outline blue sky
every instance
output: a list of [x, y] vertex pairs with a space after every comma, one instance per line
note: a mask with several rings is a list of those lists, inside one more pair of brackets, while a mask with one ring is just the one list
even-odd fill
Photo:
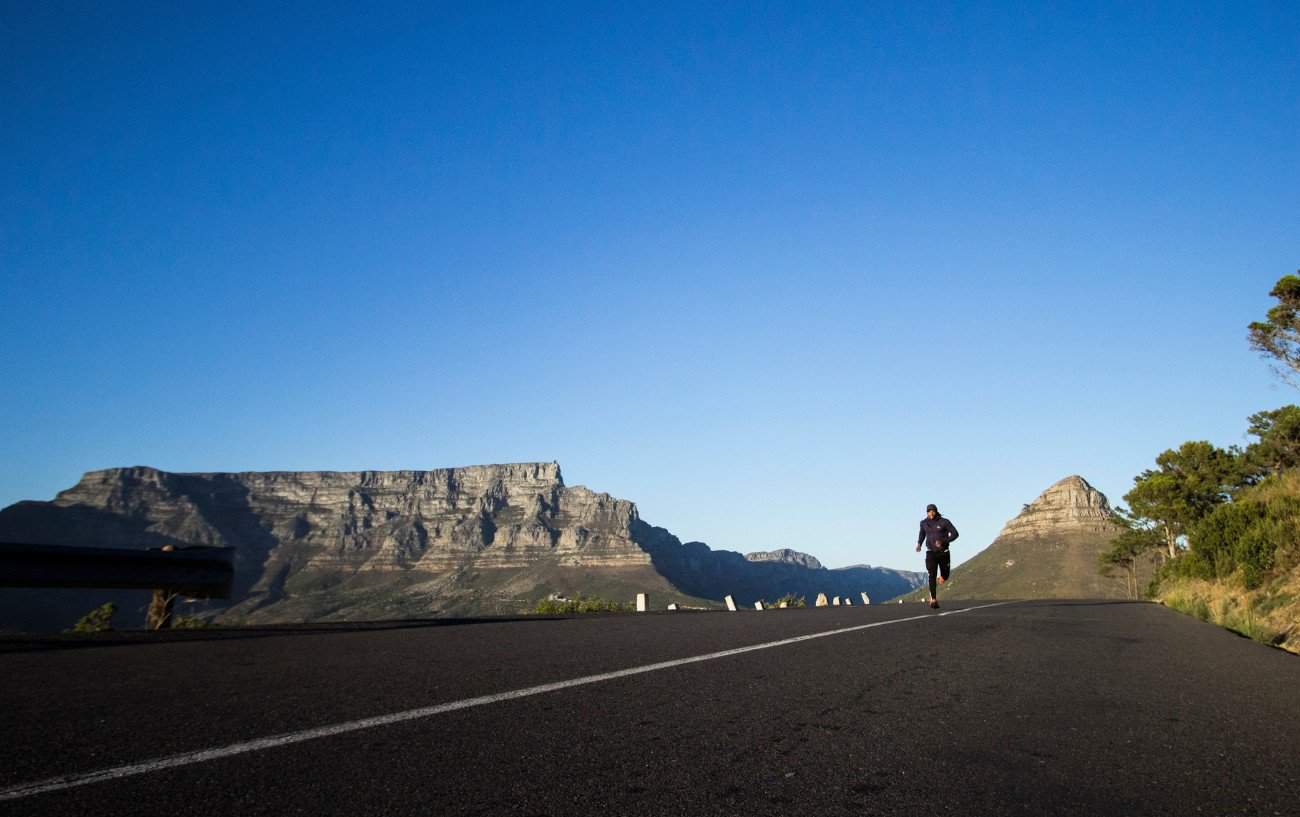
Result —
[[90, 469], [143, 463], [174, 471], [415, 468], [558, 459], [568, 481], [637, 501], [645, 520], [720, 549], [803, 549], [833, 566], [864, 562], [920, 569], [911, 547], [925, 502], [937, 502], [964, 532], [956, 556], [971, 556], [1051, 481], [1079, 472], [1116, 501], [1160, 451], [1190, 438], [1241, 444], [1248, 413], [1297, 401], [1246, 345], [1246, 325], [1267, 311], [1272, 283], [1300, 267], [1300, 8], [1295, 3], [1043, 4], [655, 4], [654, 11], [599, 4], [238, 5], [42, 4], [0, 3], [0, 362], [7, 386], [0, 404], [0, 503], [49, 498]]

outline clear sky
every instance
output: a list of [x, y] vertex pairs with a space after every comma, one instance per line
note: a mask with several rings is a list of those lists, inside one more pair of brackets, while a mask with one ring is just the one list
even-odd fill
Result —
[[682, 537], [741, 551], [793, 546], [836, 566], [862, 562], [921, 570], [912, 546], [925, 503], [935, 501], [960, 527], [959, 561], [984, 547], [1007, 519], [1056, 479], [1078, 472], [1117, 502], [1158, 452], [1192, 438], [1242, 444], [1247, 414], [1299, 400], [1246, 345], [1246, 325], [1268, 310], [1272, 283], [1300, 267], [1300, 3], [1028, 3], [444, 4], [34, 3], [0, 2], [0, 504], [51, 497], [91, 469], [139, 464], [180, 471], [411, 469], [558, 459], [567, 480], [638, 502], [642, 517]]

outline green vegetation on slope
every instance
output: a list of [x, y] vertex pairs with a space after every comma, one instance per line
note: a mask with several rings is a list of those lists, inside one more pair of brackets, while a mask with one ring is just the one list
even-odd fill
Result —
[[1216, 508], [1193, 528], [1186, 551], [1165, 566], [1158, 580], [1155, 597], [1168, 606], [1228, 628], [1259, 641], [1300, 653], [1300, 473], [1289, 470], [1270, 476], [1256, 486], [1241, 490], [1232, 501]]
[[[1142, 543], [1167, 549], [1166, 561], [1152, 585], [1153, 596], [1167, 606], [1300, 654], [1300, 466], [1300, 407], [1290, 405], [1251, 415], [1247, 432], [1257, 440], [1245, 449], [1216, 449], [1207, 442], [1190, 442], [1157, 457], [1157, 469], [1144, 471], [1127, 497], [1133, 511], [1125, 518], [1132, 535], [1124, 544], [1140, 551]], [[1294, 386], [1300, 373], [1300, 276], [1288, 275], [1279, 280], [1270, 294], [1278, 301], [1264, 320], [1249, 326], [1250, 345], [1271, 359], [1275, 372]], [[1113, 564], [1126, 558], [1117, 544], [1115, 551], [1107, 556]]]
[[571, 599], [546, 598], [538, 601], [532, 612], [538, 614], [562, 614], [612, 612], [632, 612], [635, 604], [616, 601], [595, 596], [585, 596], [579, 595]]

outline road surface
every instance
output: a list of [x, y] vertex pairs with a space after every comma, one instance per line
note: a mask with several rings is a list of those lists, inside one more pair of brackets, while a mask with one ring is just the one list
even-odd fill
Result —
[[26, 638], [0, 639], [0, 814], [43, 815], [554, 815], [1058, 815], [1300, 815], [1300, 659], [1151, 604], [1104, 601], [1038, 601], [994, 604], [954, 603], [937, 612], [918, 604], [737, 613], [665, 613], [560, 619], [495, 620], [122, 635], [92, 643]]

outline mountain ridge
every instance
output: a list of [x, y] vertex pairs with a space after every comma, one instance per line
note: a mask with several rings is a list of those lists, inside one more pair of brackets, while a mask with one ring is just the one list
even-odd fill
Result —
[[[0, 538], [37, 544], [137, 547], [212, 545], [237, 547], [232, 603], [211, 605], [205, 613], [219, 620], [256, 623], [384, 617], [519, 613], [550, 592], [597, 592], [620, 598], [643, 592], [688, 603], [719, 599], [728, 593], [743, 603], [793, 592], [866, 593], [882, 598], [908, 591], [920, 575], [874, 568], [845, 572], [824, 570], [813, 557], [790, 550], [783, 561], [752, 561], [738, 553], [687, 542], [642, 521], [634, 502], [564, 483], [558, 462], [495, 464], [431, 470], [168, 472], [147, 466], [94, 470], [50, 501], [22, 501], [0, 511]], [[12, 591], [0, 592], [0, 613], [13, 616]]]

